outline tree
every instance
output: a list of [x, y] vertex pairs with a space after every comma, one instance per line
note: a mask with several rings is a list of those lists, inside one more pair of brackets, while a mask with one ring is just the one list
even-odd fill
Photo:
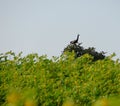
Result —
[[66, 47], [64, 48], [63, 53], [64, 55], [64, 52], [69, 51], [67, 52], [71, 52], [74, 51], [75, 53], [75, 57], [77, 57], [75, 58], [80, 57], [85, 54], [89, 54], [89, 55], [93, 56], [93, 61], [100, 60], [105, 58], [105, 52], [101, 51], [103, 52], [97, 52], [94, 47], [90, 47], [86, 49], [80, 45], [83, 43], [79, 43], [77, 42], [75, 43], [71, 43]]

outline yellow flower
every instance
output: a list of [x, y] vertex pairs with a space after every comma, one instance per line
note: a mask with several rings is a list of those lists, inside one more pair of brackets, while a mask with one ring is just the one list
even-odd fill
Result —
[[99, 100], [96, 102], [95, 103], [93, 106], [110, 106], [108, 104], [108, 100], [104, 98], [104, 99]]
[[64, 102], [62, 106], [75, 106], [74, 102], [70, 100], [69, 100], [65, 102]]
[[11, 93], [13, 94], [8, 95], [7, 99], [9, 103], [15, 103], [19, 101], [20, 97], [20, 95], [16, 93]]
[[37, 106], [35, 102], [32, 100], [27, 100], [24, 105], [25, 106]]

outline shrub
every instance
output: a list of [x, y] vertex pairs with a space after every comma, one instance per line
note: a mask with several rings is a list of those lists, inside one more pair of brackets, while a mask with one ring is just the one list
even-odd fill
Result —
[[[45, 56], [39, 56], [36, 54], [30, 54], [24, 57], [21, 56], [21, 53], [17, 55], [16, 54], [12, 52], [7, 52], [9, 53], [1, 54], [0, 57], [0, 105], [6, 106], [7, 105], [12, 105], [17, 104], [17, 106], [30, 105], [39, 106], [43, 105], [48, 106], [61, 106], [64, 102], [64, 106], [67, 98], [71, 98], [70, 99], [75, 102], [73, 103], [81, 106], [86, 105], [88, 105], [87, 106], [92, 104], [100, 98], [104, 98], [102, 97], [108, 98], [120, 94], [120, 64], [117, 60], [115, 61], [114, 62], [110, 56], [105, 58], [101, 60], [95, 61], [93, 63], [94, 57], [88, 54], [83, 55], [77, 58], [75, 58], [76, 53], [72, 52], [66, 52], [62, 55], [59, 57], [54, 57], [51, 59], [49, 59]], [[15, 100], [11, 99], [13, 98], [17, 98]]]

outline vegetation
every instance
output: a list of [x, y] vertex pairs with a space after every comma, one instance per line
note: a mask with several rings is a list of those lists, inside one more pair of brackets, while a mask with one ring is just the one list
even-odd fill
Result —
[[105, 58], [105, 52], [103, 52], [103, 51], [99, 53], [99, 52], [96, 51], [94, 47], [90, 47], [86, 49], [85, 48], [81, 46], [81, 43], [77, 43], [71, 44], [71, 43], [65, 48], [64, 49], [63, 53], [67, 51], [70, 52], [74, 51], [76, 59], [78, 57], [80, 57], [85, 54], [89, 54], [89, 55], [93, 56], [93, 61], [101, 60]]
[[92, 61], [96, 58], [95, 57], [88, 54], [81, 55], [80, 57], [76, 58], [75, 59], [76, 54], [73, 50], [73, 52], [65, 52], [59, 57], [53, 57], [52, 59], [48, 59], [47, 56], [38, 56], [38, 54], [30, 54], [24, 57], [21, 56], [22, 52], [17, 55], [13, 52], [11, 52], [11, 51], [4, 54], [0, 54], [0, 105], [5, 106], [63, 106], [74, 106], [90, 106], [94, 103], [94, 106], [119, 106], [120, 102], [119, 103], [120, 87], [120, 64], [118, 60], [114, 61], [112, 59], [113, 55], [104, 58], [96, 61]]

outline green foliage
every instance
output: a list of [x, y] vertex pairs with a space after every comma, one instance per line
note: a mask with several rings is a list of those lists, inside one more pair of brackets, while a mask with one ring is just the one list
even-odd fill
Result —
[[65, 51], [66, 53], [66, 51], [70, 52], [74, 51], [75, 53], [75, 57], [77, 57], [75, 58], [80, 57], [85, 54], [89, 54], [89, 55], [93, 56], [93, 61], [100, 60], [104, 59], [105, 57], [104, 53], [105, 54], [103, 51], [99, 53], [100, 52], [95, 51], [95, 48], [94, 47], [90, 47], [86, 49], [81, 46], [81, 43], [76, 43], [78, 44], [69, 44], [65, 49], [64, 47], [63, 55]]
[[40, 105], [47, 106], [58, 106], [65, 105], [70, 103], [65, 102], [68, 98], [72, 99], [73, 102], [79, 106], [83, 106], [87, 105], [88, 106], [95, 103], [95, 105], [100, 103], [99, 102], [95, 102], [99, 99], [112, 97], [120, 94], [120, 63], [117, 61], [113, 61], [111, 56], [105, 58], [101, 60], [95, 61], [93, 62], [94, 57], [88, 54], [83, 55], [79, 58], [75, 58], [75, 56], [74, 52], [66, 52], [62, 55], [59, 57], [53, 57], [52, 59], [48, 59], [47, 56], [39, 56], [36, 54], [30, 54], [25, 57], [22, 57], [20, 52], [17, 56], [16, 54], [10, 51], [4, 54], [0, 54], [0, 105], [5, 106], [14, 106], [42, 106]]

